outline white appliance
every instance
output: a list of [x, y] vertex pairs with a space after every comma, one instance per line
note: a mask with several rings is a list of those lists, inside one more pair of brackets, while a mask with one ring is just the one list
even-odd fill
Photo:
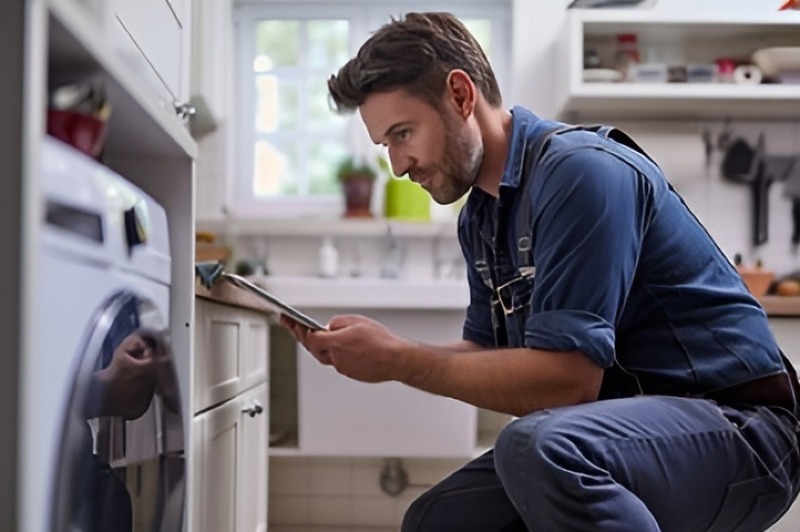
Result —
[[150, 197], [105, 167], [56, 140], [47, 137], [41, 152], [43, 214], [38, 233], [33, 309], [36, 327], [24, 388], [23, 491], [23, 519], [27, 531], [182, 531], [184, 499], [184, 427], [174, 363], [169, 346], [169, 308], [171, 264], [166, 213]]

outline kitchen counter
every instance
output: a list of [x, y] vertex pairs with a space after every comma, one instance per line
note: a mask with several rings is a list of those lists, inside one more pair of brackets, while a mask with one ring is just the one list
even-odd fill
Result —
[[769, 317], [800, 317], [800, 297], [765, 296], [757, 298]]
[[196, 278], [195, 281], [195, 296], [220, 303], [258, 311], [268, 315], [273, 319], [277, 320], [278, 314], [274, 307], [256, 295], [236, 285], [224, 278], [220, 281], [214, 284], [210, 289], [206, 287]]
[[[432, 306], [442, 308], [466, 308], [468, 301], [468, 290], [464, 281], [434, 281], [374, 280], [342, 278], [333, 280], [308, 277], [279, 277], [258, 277], [251, 279], [257, 284], [266, 288], [289, 303], [301, 307], [312, 307], [316, 308], [361, 306], [367, 308], [388, 307], [408, 308]], [[196, 296], [230, 305], [256, 310], [277, 318], [277, 312], [273, 307], [254, 294], [227, 281], [218, 282], [210, 290], [196, 280], [195, 287]], [[769, 317], [800, 317], [800, 297], [763, 296], [758, 299]]]

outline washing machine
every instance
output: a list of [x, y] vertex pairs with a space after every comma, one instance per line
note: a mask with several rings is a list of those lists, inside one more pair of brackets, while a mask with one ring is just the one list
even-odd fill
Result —
[[47, 138], [41, 152], [42, 203], [33, 280], [35, 328], [24, 373], [22, 522], [26, 532], [107, 531], [122, 532], [179, 531], [183, 529], [185, 464], [184, 457], [184, 427], [177, 376], [169, 336], [169, 311], [171, 266], [167, 219], [164, 209], [149, 196], [107, 168], [54, 139]]

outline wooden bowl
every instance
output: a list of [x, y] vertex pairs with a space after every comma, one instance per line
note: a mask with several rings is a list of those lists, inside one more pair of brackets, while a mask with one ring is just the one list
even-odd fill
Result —
[[757, 297], [765, 296], [775, 276], [773, 271], [760, 268], [739, 268], [738, 270], [751, 294]]

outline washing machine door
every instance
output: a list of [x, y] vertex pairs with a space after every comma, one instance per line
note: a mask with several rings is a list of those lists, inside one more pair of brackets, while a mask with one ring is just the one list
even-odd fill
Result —
[[64, 411], [62, 443], [57, 461], [54, 486], [51, 531], [176, 532], [182, 530], [184, 498], [184, 439], [176, 372], [167, 336], [167, 322], [152, 303], [131, 292], [123, 291], [113, 295], [98, 310], [87, 331], [82, 349], [78, 355], [71, 395]]

